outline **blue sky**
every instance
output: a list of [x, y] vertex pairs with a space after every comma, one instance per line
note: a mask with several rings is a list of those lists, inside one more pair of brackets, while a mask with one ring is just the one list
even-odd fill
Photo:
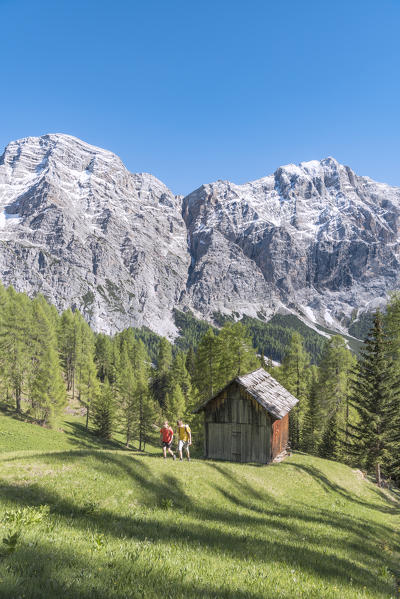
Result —
[[151, 171], [177, 193], [187, 193], [205, 182], [224, 178], [240, 183], [270, 174], [281, 164], [333, 156], [362, 174], [400, 186], [399, 158], [400, 132], [400, 0], [299, 1], [236, 0], [148, 0], [140, 2], [124, 0], [0, 0], [0, 107], [1, 111], [0, 144], [2, 149], [10, 140], [53, 132], [65, 132], [116, 152], [132, 172]]

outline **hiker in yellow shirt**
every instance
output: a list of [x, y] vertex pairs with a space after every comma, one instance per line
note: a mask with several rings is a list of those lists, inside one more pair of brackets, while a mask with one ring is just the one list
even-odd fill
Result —
[[178, 450], [181, 462], [183, 459], [183, 449], [185, 449], [188, 461], [190, 461], [190, 457], [189, 446], [192, 444], [191, 431], [190, 427], [186, 424], [184, 424], [182, 420], [178, 420], [177, 422], [178, 430], [177, 428], [178, 446]]

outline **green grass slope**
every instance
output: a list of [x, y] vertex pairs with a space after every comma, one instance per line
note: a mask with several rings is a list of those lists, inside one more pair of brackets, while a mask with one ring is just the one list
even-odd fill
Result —
[[104, 449], [112, 448], [121, 449], [121, 445], [116, 442], [105, 442], [100, 440], [89, 431], [85, 430], [84, 417], [80, 418], [75, 416], [69, 416], [60, 423], [60, 429], [53, 430], [44, 428], [40, 426], [16, 419], [5, 413], [0, 411], [0, 452], [23, 450], [65, 450], [77, 448]]
[[65, 432], [49, 431], [0, 416], [0, 504], [1, 538], [5, 538], [0, 561], [0, 597], [5, 598], [44, 599], [61, 598], [103, 599], [114, 598], [213, 599], [382, 598], [397, 597], [395, 583], [398, 576], [400, 514], [396, 497], [378, 489], [344, 465], [298, 454], [278, 464], [266, 467], [197, 460], [182, 463], [113, 448], [102, 448], [79, 427]]

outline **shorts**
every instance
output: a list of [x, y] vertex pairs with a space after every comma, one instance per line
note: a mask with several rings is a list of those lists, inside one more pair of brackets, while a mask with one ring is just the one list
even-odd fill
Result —
[[188, 449], [189, 445], [189, 442], [187, 441], [179, 440], [178, 445], [178, 451], [182, 451], [182, 449]]
[[163, 441], [162, 444], [162, 446], [168, 448], [168, 449], [171, 448], [172, 442], [173, 441], [167, 442]]

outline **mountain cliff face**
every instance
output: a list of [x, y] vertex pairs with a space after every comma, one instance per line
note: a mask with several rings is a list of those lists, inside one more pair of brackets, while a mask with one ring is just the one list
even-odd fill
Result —
[[[267, 313], [282, 305], [299, 312], [311, 321], [343, 330], [348, 326], [355, 308], [370, 309], [383, 302], [388, 290], [399, 286], [399, 232], [400, 189], [377, 183], [366, 177], [359, 177], [349, 168], [341, 165], [331, 157], [324, 160], [284, 166], [268, 177], [243, 185], [222, 181], [203, 186], [184, 199], [184, 214], [188, 229], [193, 262], [188, 283], [195, 307], [207, 313], [204, 303], [211, 296], [211, 303], [223, 302], [226, 307], [232, 299], [231, 310], [260, 311], [263, 304]], [[215, 272], [219, 264], [219, 282], [222, 293], [213, 285], [209, 288], [211, 277], [209, 271]], [[233, 270], [226, 256], [232, 256]]]
[[0, 160], [0, 276], [2, 281], [30, 294], [41, 292], [61, 310], [69, 306], [78, 307], [97, 330], [114, 331], [130, 325], [146, 325], [161, 333], [171, 333], [171, 308], [177, 304], [185, 287], [190, 258], [187, 250], [186, 227], [181, 214], [181, 201], [172, 194], [165, 185], [149, 174], [130, 174], [116, 155], [64, 135], [47, 135], [40, 138], [27, 138], [9, 144]]
[[346, 331], [356, 311], [370, 309], [384, 302], [388, 291], [399, 287], [399, 236], [400, 190], [358, 175], [332, 158], [281, 167], [273, 175], [242, 185], [221, 181], [205, 185], [184, 198], [174, 196], [165, 185], [150, 174], [130, 174], [116, 155], [69, 136], [56, 134], [35, 138], [26, 138], [9, 144], [0, 160], [0, 276], [4, 283], [31, 294], [41, 292], [61, 310], [69, 306], [80, 308], [96, 330], [111, 332], [132, 325], [145, 325], [162, 334], [175, 335], [172, 308], [189, 309], [210, 320], [214, 312], [245, 314], [267, 318], [278, 310], [289, 309], [309, 321]]

